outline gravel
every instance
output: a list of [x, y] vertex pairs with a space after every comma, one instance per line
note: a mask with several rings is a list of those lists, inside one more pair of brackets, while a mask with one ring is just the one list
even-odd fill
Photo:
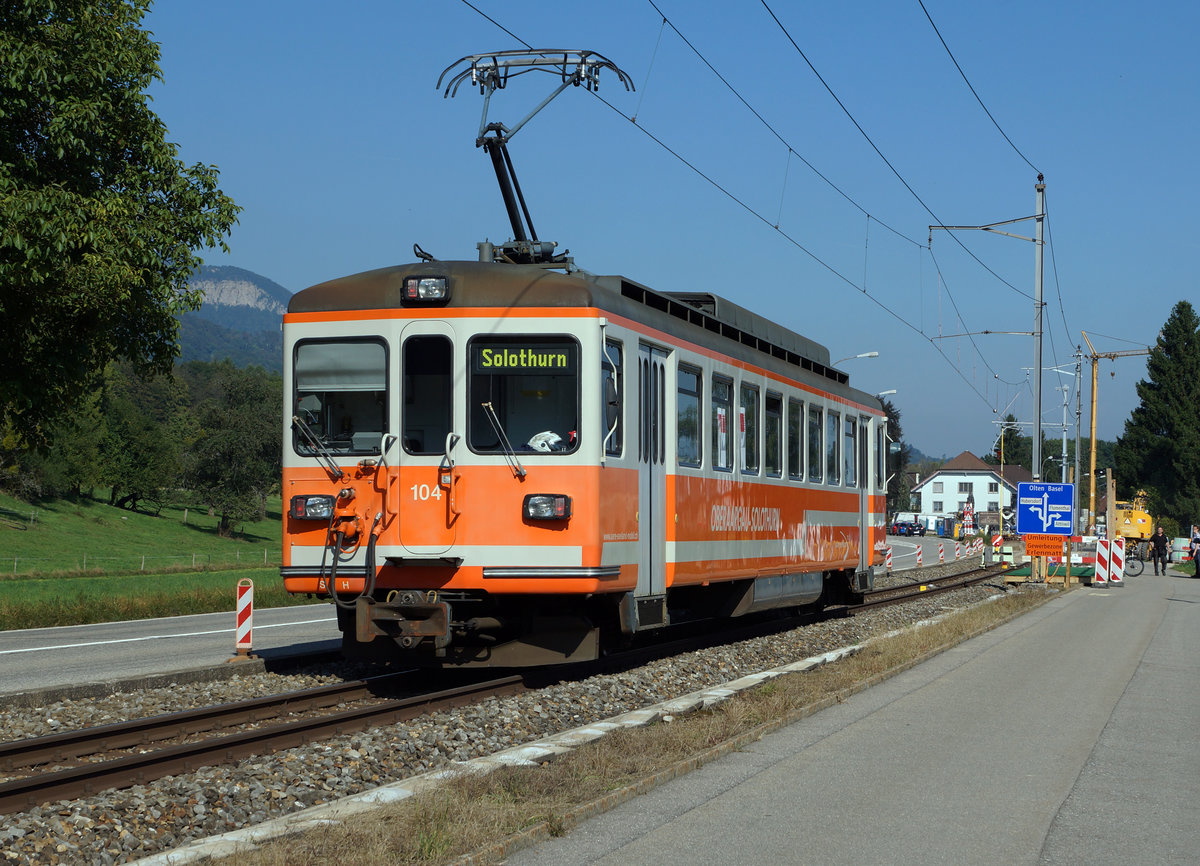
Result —
[[[0, 818], [0, 847], [5, 863], [54, 864], [108, 864], [129, 862], [198, 839], [246, 826], [464, 760], [488, 754], [770, 668], [836, 649], [995, 595], [1000, 583], [929, 597], [849, 618], [836, 619], [768, 636], [657, 661], [636, 670], [570, 682], [303, 747], [83, 799], [53, 803]], [[347, 672], [332, 665], [298, 674], [253, 674], [220, 681], [181, 685], [5, 710], [0, 715], [5, 738], [18, 739], [315, 686], [348, 677]], [[966, 561], [924, 569], [922, 576], [968, 569]], [[909, 582], [911, 577], [877, 578], [877, 587]]]

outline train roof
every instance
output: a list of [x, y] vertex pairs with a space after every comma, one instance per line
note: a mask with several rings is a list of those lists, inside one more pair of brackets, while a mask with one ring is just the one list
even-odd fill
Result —
[[[446, 276], [450, 283], [449, 307], [593, 307], [651, 325], [702, 344], [713, 345], [713, 334], [735, 343], [721, 346], [729, 354], [795, 376], [797, 367], [840, 387], [834, 390], [851, 392], [846, 374], [830, 365], [828, 348], [717, 295], [700, 292], [659, 292], [620, 275], [598, 276], [582, 272], [564, 273], [535, 266], [469, 261], [431, 261], [383, 268], [327, 281], [296, 293], [289, 302], [288, 313], [307, 313], [400, 308], [403, 281], [410, 276]], [[876, 399], [862, 392], [854, 392], [858, 400], [877, 405]], [[694, 328], [707, 333], [687, 333]]]

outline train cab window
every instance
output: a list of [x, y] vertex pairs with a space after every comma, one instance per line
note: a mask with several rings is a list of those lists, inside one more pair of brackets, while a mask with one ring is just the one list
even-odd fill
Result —
[[766, 475], [773, 477], [780, 477], [782, 473], [782, 399], [780, 395], [768, 392], [765, 398], [764, 407], [764, 468]]
[[857, 422], [855, 418], [848, 416], [844, 422], [843, 453], [843, 478], [845, 486], [854, 487], [857, 483], [856, 465], [857, 457]]
[[701, 395], [701, 375], [699, 370], [680, 365], [677, 376], [677, 458], [680, 465], [699, 467], [701, 463], [701, 440], [700, 417]]
[[824, 455], [822, 443], [823, 427], [823, 410], [817, 406], [810, 405], [808, 411], [808, 440], [807, 445], [808, 467], [808, 482], [817, 483], [822, 482], [822, 471]]
[[359, 339], [334, 341], [306, 341], [296, 344], [294, 357], [293, 414], [300, 421], [293, 424], [293, 446], [297, 454], [312, 455], [324, 450], [335, 453], [378, 455], [387, 431], [387, 350], [382, 340]]
[[470, 448], [478, 452], [506, 452], [509, 448], [518, 453], [560, 453], [574, 451], [578, 444], [579, 396], [579, 346], [572, 338], [537, 335], [522, 337], [489, 337], [472, 340], [468, 347], [469, 384], [468, 389], [469, 413], [467, 435]]
[[825, 483], [832, 485], [838, 484], [840, 479], [840, 429], [840, 414], [833, 412], [828, 412], [826, 416], [826, 470]]
[[445, 448], [446, 437], [452, 428], [452, 348], [449, 338], [439, 335], [412, 336], [405, 341], [402, 352], [403, 399], [401, 413], [402, 447], [410, 454], [442, 454]]
[[732, 452], [730, 438], [730, 426], [732, 403], [732, 380], [714, 376], [712, 384], [711, 406], [712, 410], [711, 426], [712, 432], [712, 464], [714, 469], [732, 470]]
[[804, 422], [804, 407], [800, 401], [789, 400], [787, 411], [787, 472], [789, 479], [798, 481], [803, 479], [803, 445], [802, 438]]
[[759, 474], [759, 392], [757, 387], [743, 384], [740, 390], [738, 423], [739, 446], [742, 472], [749, 474]]
[[622, 346], [619, 342], [606, 342], [604, 355], [602, 359], [602, 375], [601, 390], [602, 398], [601, 417], [604, 423], [605, 439], [605, 454], [611, 456], [620, 456], [623, 451], [623, 426], [622, 422], [624, 391], [622, 355]]

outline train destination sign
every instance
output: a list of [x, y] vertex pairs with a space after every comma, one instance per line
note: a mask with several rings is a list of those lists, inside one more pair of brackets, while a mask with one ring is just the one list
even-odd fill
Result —
[[1074, 508], [1074, 484], [1062, 483], [1032, 482], [1018, 484], [1017, 509], [1017, 533], [1023, 535], [1033, 534], [1067, 536], [1072, 535]]
[[555, 345], [521, 345], [512, 344], [499, 346], [474, 346], [474, 372], [482, 373], [574, 373], [574, 354], [573, 347], [561, 344]]

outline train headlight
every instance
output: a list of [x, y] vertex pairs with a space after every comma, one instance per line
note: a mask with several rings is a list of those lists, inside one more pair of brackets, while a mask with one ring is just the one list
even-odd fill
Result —
[[449, 285], [446, 277], [428, 276], [409, 276], [404, 279], [402, 294], [402, 299], [405, 304], [445, 304], [449, 298]]
[[533, 520], [565, 520], [571, 516], [571, 498], [565, 495], [557, 494], [532, 494], [525, 496], [523, 502], [523, 511], [526, 518]]
[[290, 501], [290, 515], [296, 519], [328, 520], [333, 514], [335, 500], [333, 496], [325, 495], [317, 495], [313, 496], [293, 496]]

